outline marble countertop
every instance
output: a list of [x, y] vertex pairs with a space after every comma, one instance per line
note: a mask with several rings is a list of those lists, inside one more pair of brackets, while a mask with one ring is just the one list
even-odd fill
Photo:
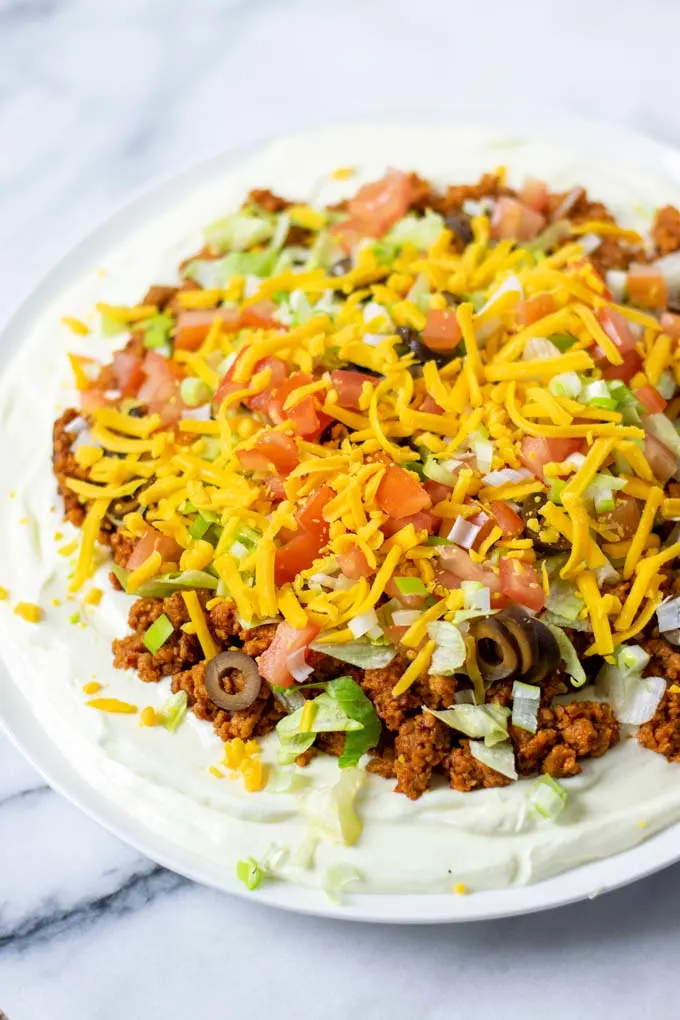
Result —
[[[213, 153], [281, 130], [384, 111], [444, 110], [453, 102], [542, 102], [644, 131], [666, 141], [680, 143], [680, 124], [674, 76], [680, 9], [662, 0], [610, 3], [487, 0], [476, 22], [469, 5], [453, 0], [209, 0], [0, 0], [0, 282], [0, 324], [61, 253], [135, 191]], [[426, 929], [355, 926], [285, 915], [199, 887], [158, 867], [113, 838], [47, 787], [4, 737], [0, 737], [0, 1009], [12, 1020], [148, 1020], [211, 1016], [241, 1007], [250, 1016], [345, 1019], [348, 1015], [436, 1020], [463, 1012], [506, 1017], [608, 1015], [643, 1018], [678, 1012], [670, 975], [677, 962], [680, 872], [678, 867], [595, 901], [532, 917], [459, 927]]]

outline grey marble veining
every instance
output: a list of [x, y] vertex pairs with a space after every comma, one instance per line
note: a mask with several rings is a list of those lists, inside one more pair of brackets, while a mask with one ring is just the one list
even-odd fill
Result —
[[[170, 0], [0, 0], [0, 323], [62, 253], [126, 199], [148, 183], [226, 148], [293, 128], [382, 111], [415, 113], [469, 101], [542, 102], [632, 127], [680, 143], [676, 64], [680, 7], [669, 0], [552, 0], [489, 0], [481, 7], [451, 0]], [[679, 944], [680, 869], [675, 868], [605, 898], [536, 917], [441, 929], [379, 929], [284, 915], [192, 885], [165, 871], [113, 838], [50, 790], [5, 739], [0, 736], [0, 1008], [13, 1020], [168, 1020], [232, 1015], [346, 1020], [347, 1016], [440, 1019], [456, 1014], [507, 1018], [605, 1016], [645, 1018], [678, 1015], [673, 981]]]

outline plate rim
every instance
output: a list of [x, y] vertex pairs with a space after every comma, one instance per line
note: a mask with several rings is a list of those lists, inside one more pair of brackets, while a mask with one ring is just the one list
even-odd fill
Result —
[[[680, 860], [680, 846], [672, 837], [680, 831], [680, 822], [615, 855], [577, 867], [537, 883], [458, 896], [448, 893], [349, 894], [340, 905], [330, 902], [322, 892], [283, 882], [266, 883], [255, 892], [248, 891], [225, 869], [223, 874], [199, 855], [182, 848], [125, 811], [81, 777], [32, 712], [0, 654], [0, 728], [53, 789], [118, 838], [162, 866], [196, 882], [265, 905], [312, 916], [372, 923], [411, 924], [457, 923], [522, 915], [565, 905], [600, 895], [648, 876]], [[320, 120], [299, 130], [263, 137], [219, 152], [170, 174], [155, 176], [147, 185], [128, 194], [100, 222], [75, 241], [26, 295], [0, 329], [0, 372], [6, 369], [35, 320], [84, 270], [136, 228], [160, 215], [174, 194], [185, 193], [280, 140], [294, 141], [328, 129], [373, 125], [377, 127], [413, 123], [450, 128], [467, 124], [507, 131], [516, 129], [546, 138], [568, 129], [574, 145], [634, 145], [667, 164], [675, 164], [680, 184], [680, 149], [633, 130], [542, 107], [504, 108], [496, 104], [466, 104], [461, 107], [408, 115], [390, 111], [328, 123]]]

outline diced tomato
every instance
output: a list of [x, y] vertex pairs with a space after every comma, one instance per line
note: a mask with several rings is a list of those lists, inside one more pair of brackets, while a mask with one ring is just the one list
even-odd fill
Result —
[[228, 308], [220, 308], [216, 309], [184, 309], [180, 311], [177, 317], [173, 343], [175, 349], [192, 350], [197, 350], [206, 338], [215, 319], [219, 318], [224, 329], [231, 331], [237, 331], [240, 327], [240, 314], [238, 309]]
[[545, 602], [545, 594], [537, 573], [533, 566], [516, 559], [504, 557], [499, 562], [501, 592], [513, 601], [535, 611], [539, 611], [543, 609]]
[[318, 633], [318, 627], [311, 624], [301, 630], [297, 630], [285, 621], [278, 625], [274, 638], [270, 646], [258, 658], [258, 669], [261, 677], [271, 684], [287, 688], [292, 686], [294, 682], [288, 668], [288, 657], [301, 648], [306, 648]]
[[664, 312], [660, 318], [660, 324], [663, 329], [672, 339], [679, 340], [680, 338], [680, 315], [674, 314], [670, 312]]
[[619, 349], [622, 355], [634, 349], [636, 341], [627, 321], [619, 312], [606, 308], [599, 308], [596, 313], [597, 320], [606, 334]]
[[365, 373], [339, 369], [331, 372], [330, 377], [333, 388], [337, 392], [339, 406], [350, 409], [359, 410], [359, 398], [365, 383], [375, 386], [377, 379]]
[[426, 531], [431, 534], [435, 533], [439, 525], [440, 519], [427, 511], [421, 511], [399, 518], [393, 516], [387, 519], [380, 528], [386, 537], [390, 537], [394, 534], [412, 523], [416, 531]]
[[448, 547], [442, 547], [439, 559], [441, 566], [436, 575], [436, 580], [445, 586], [451, 588], [458, 588], [462, 580], [470, 580], [482, 583], [492, 591], [500, 591], [500, 584], [499, 577], [491, 570], [478, 563], [474, 563], [466, 550], [454, 545]]
[[279, 475], [271, 475], [265, 482], [270, 498], [275, 502], [280, 501], [286, 498], [284, 485], [284, 481]]
[[428, 479], [423, 484], [423, 486], [430, 497], [433, 505], [448, 499], [451, 494], [451, 487], [439, 482], [433, 481]]
[[345, 253], [350, 254], [355, 247], [362, 241], [365, 235], [365, 231], [362, 223], [353, 219], [349, 218], [332, 225], [328, 230], [336, 239], [339, 245]]
[[525, 467], [538, 478], [545, 480], [544, 469], [546, 464], [552, 462], [562, 462], [566, 457], [580, 449], [583, 443], [582, 439], [562, 439], [558, 438], [550, 439], [542, 437], [523, 437], [521, 444], [520, 458]]
[[444, 414], [443, 409], [434, 399], [430, 394], [426, 394], [420, 406], [419, 410], [425, 413], [438, 414], [436, 415]]
[[356, 223], [365, 235], [379, 238], [407, 212], [412, 196], [412, 183], [409, 175], [398, 170], [389, 170], [383, 179], [363, 185], [349, 203], [349, 218]]
[[426, 323], [422, 333], [423, 343], [429, 348], [435, 351], [452, 351], [461, 340], [462, 334], [454, 309], [430, 309], [427, 314]]
[[540, 213], [544, 212], [547, 203], [548, 189], [546, 183], [536, 178], [526, 177], [519, 193], [519, 198], [522, 204], [535, 211]]
[[668, 303], [669, 296], [668, 285], [663, 275], [651, 267], [643, 266], [632, 266], [627, 275], [627, 293], [630, 303], [646, 309], [665, 309]]
[[311, 495], [305, 504], [296, 514], [296, 519], [301, 529], [319, 540], [320, 546], [326, 543], [328, 536], [329, 524], [323, 517], [323, 508], [334, 498], [335, 494], [329, 486], [323, 485], [320, 489]]
[[491, 233], [496, 240], [509, 239], [523, 241], [532, 240], [543, 228], [546, 222], [544, 216], [523, 204], [518, 200], [504, 196], [497, 200], [491, 222]]
[[149, 525], [146, 531], [142, 537], [138, 539], [126, 565], [127, 569], [133, 570], [143, 564], [154, 551], [160, 552], [163, 562], [178, 562], [182, 551], [181, 548], [173, 538], [164, 535]]
[[144, 379], [143, 362], [142, 357], [132, 351], [122, 350], [114, 352], [112, 365], [117, 385], [123, 397], [128, 397], [136, 394]]
[[556, 308], [555, 300], [552, 294], [548, 293], [542, 293], [520, 302], [517, 309], [517, 316], [519, 323], [526, 326], [531, 325], [543, 318], [555, 312]]
[[145, 379], [138, 391], [137, 396], [141, 403], [147, 405], [150, 411], [160, 414], [164, 424], [172, 424], [178, 420], [181, 414], [182, 406], [179, 396], [179, 381], [173, 369], [173, 365], [169, 360], [153, 350], [148, 350], [143, 363], [143, 371]]
[[644, 454], [656, 480], [664, 486], [676, 472], [678, 465], [677, 458], [673, 452], [651, 434], [647, 433], [644, 442]]
[[617, 535], [618, 540], [624, 540], [632, 537], [638, 529], [641, 515], [640, 505], [636, 499], [624, 493], [617, 493], [614, 510], [598, 516], [598, 522]]
[[501, 501], [492, 501], [490, 504], [490, 509], [496, 523], [502, 530], [504, 538], [516, 538], [520, 536], [524, 530], [524, 523], [522, 519], [511, 506]]
[[91, 414], [96, 410], [110, 405], [110, 401], [106, 397], [103, 391], [98, 388], [93, 387], [80, 392], [80, 399], [81, 409], [85, 415]]
[[284, 476], [290, 473], [299, 463], [297, 448], [293, 438], [283, 433], [270, 430], [263, 430], [257, 437], [255, 444], [249, 449], [235, 451], [243, 469], [251, 471], [273, 471]]
[[240, 327], [245, 328], [271, 329], [275, 328], [280, 329], [285, 329], [286, 327], [274, 318], [277, 308], [273, 301], [266, 299], [262, 299], [243, 309], [240, 314]]
[[635, 397], [644, 405], [647, 412], [651, 414], [662, 412], [667, 407], [667, 402], [658, 390], [653, 385], [646, 385], [634, 390]]
[[[287, 367], [284, 362], [275, 357], [268, 357], [258, 362], [255, 367], [255, 373], [268, 369], [271, 371], [271, 381], [268, 387], [260, 393], [245, 400], [245, 404], [252, 410], [262, 413], [267, 413], [271, 402], [272, 391], [282, 384], [287, 376]], [[236, 383], [231, 385], [243, 385]]]
[[341, 570], [344, 576], [353, 580], [357, 580], [363, 577], [367, 577], [374, 573], [375, 569], [370, 566], [363, 551], [359, 548], [354, 546], [343, 553], [337, 555], [337, 559]]
[[619, 380], [627, 384], [635, 374], [641, 370], [642, 364], [642, 358], [634, 348], [622, 353], [623, 361], [621, 365], [615, 365], [608, 363], [602, 366], [602, 375], [605, 380]]
[[296, 389], [313, 382], [313, 378], [305, 373], [294, 373], [272, 392], [269, 404], [269, 414], [274, 424], [279, 424], [286, 420], [292, 421], [294, 425], [296, 434], [306, 438], [312, 438], [319, 435], [324, 426], [322, 420], [317, 412], [313, 396], [308, 396], [287, 409], [283, 409], [287, 399]]
[[467, 520], [472, 524], [478, 526], [480, 530], [475, 537], [472, 544], [472, 548], [476, 551], [491, 533], [496, 525], [495, 520], [484, 513], [481, 513]]
[[275, 560], [275, 583], [279, 585], [292, 580], [302, 571], [310, 567], [319, 554], [321, 546], [318, 539], [313, 535], [306, 532], [301, 532], [292, 538], [283, 546], [276, 551]]
[[376, 494], [376, 500], [378, 507], [390, 516], [399, 520], [429, 508], [431, 504], [430, 497], [415, 475], [396, 465], [389, 466], [379, 485]]

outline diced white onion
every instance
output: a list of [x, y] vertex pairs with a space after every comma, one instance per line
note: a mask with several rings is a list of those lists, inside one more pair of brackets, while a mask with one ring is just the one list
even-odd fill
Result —
[[523, 360], [531, 361], [536, 360], [543, 360], [559, 358], [561, 353], [554, 343], [543, 337], [534, 337], [529, 340], [525, 346], [522, 356]]
[[529, 471], [523, 468], [519, 469], [504, 468], [499, 470], [492, 471], [482, 477], [482, 481], [488, 485], [495, 487], [510, 483], [518, 483], [534, 476]]
[[461, 547], [468, 549], [472, 547], [477, 536], [481, 530], [481, 527], [470, 523], [460, 516], [456, 519], [447, 537]]
[[297, 682], [304, 682], [313, 672], [313, 667], [307, 664], [305, 660], [306, 647], [302, 647], [291, 653], [287, 658], [287, 667], [289, 672]]
[[248, 554], [249, 550], [243, 543], [239, 541], [235, 541], [231, 546], [229, 551], [236, 559], [240, 560]]
[[88, 424], [85, 418], [81, 416], [77, 416], [70, 421], [64, 428], [65, 432], [78, 434], [88, 428]]
[[386, 309], [375, 301], [371, 301], [363, 308], [363, 317], [365, 322], [367, 323], [376, 318], [385, 318], [389, 324], [391, 322], [391, 318]]
[[464, 596], [464, 608], [467, 610], [476, 610], [482, 613], [486, 613], [490, 612], [490, 589], [480, 582], [472, 581], [462, 581], [461, 586]]
[[372, 640], [376, 640], [382, 637], [384, 633], [383, 629], [380, 625], [376, 625], [367, 632], [367, 636]]
[[599, 248], [602, 242], [602, 238], [593, 232], [582, 235], [579, 240], [579, 241], [586, 255], [590, 255]]
[[348, 622], [348, 626], [355, 638], [359, 638], [368, 633], [375, 627], [379, 626], [377, 615], [374, 609], [370, 609], [363, 613]]
[[397, 610], [392, 615], [392, 623], [398, 627], [409, 627], [421, 617], [422, 613], [418, 610]]
[[574, 465], [578, 470], [584, 462], [586, 458], [583, 454], [578, 452], [574, 452], [565, 458], [565, 462]]
[[469, 740], [469, 748], [472, 756], [485, 765], [513, 780], [518, 779], [515, 763], [514, 749], [510, 740], [506, 741], [488, 748], [483, 741]]
[[365, 333], [363, 337], [363, 342], [372, 347], [376, 347], [381, 341], [385, 339], [385, 336], [381, 334]]
[[207, 421], [211, 419], [211, 407], [210, 403], [207, 403], [194, 408], [183, 408], [181, 415], [182, 419], [190, 419], [202, 421]]
[[666, 598], [659, 606], [656, 611], [659, 632], [663, 633], [674, 630], [680, 629], [680, 596], [672, 598]]
[[[109, 389], [104, 391], [104, 395], [107, 400], [114, 401], [119, 400], [122, 394], [120, 390], [116, 389]], [[157, 352], [162, 353], [161, 350]]]
[[605, 282], [607, 286], [611, 291], [615, 301], [619, 303], [623, 302], [626, 298], [627, 284], [627, 273], [622, 270], [609, 269], [605, 275]]
[[76, 436], [70, 447], [71, 451], [74, 452], [83, 446], [87, 446], [101, 448], [101, 444], [93, 437], [91, 432], [87, 428], [76, 433]]
[[342, 575], [337, 578], [335, 586], [336, 590], [348, 590], [356, 585], [356, 581], [349, 578], [344, 575]]
[[504, 294], [513, 293], [517, 295], [517, 299], [520, 300], [524, 297], [524, 290], [521, 283], [516, 275], [512, 274], [505, 279], [501, 285], [479, 310], [478, 316], [482, 315], [498, 301]]
[[608, 560], [607, 562], [600, 567], [596, 569], [595, 575], [599, 587], [608, 584], [616, 584], [620, 579], [620, 574]]
[[314, 583], [333, 589], [337, 588], [339, 579], [324, 573], [318, 573], [311, 576], [309, 580]]

